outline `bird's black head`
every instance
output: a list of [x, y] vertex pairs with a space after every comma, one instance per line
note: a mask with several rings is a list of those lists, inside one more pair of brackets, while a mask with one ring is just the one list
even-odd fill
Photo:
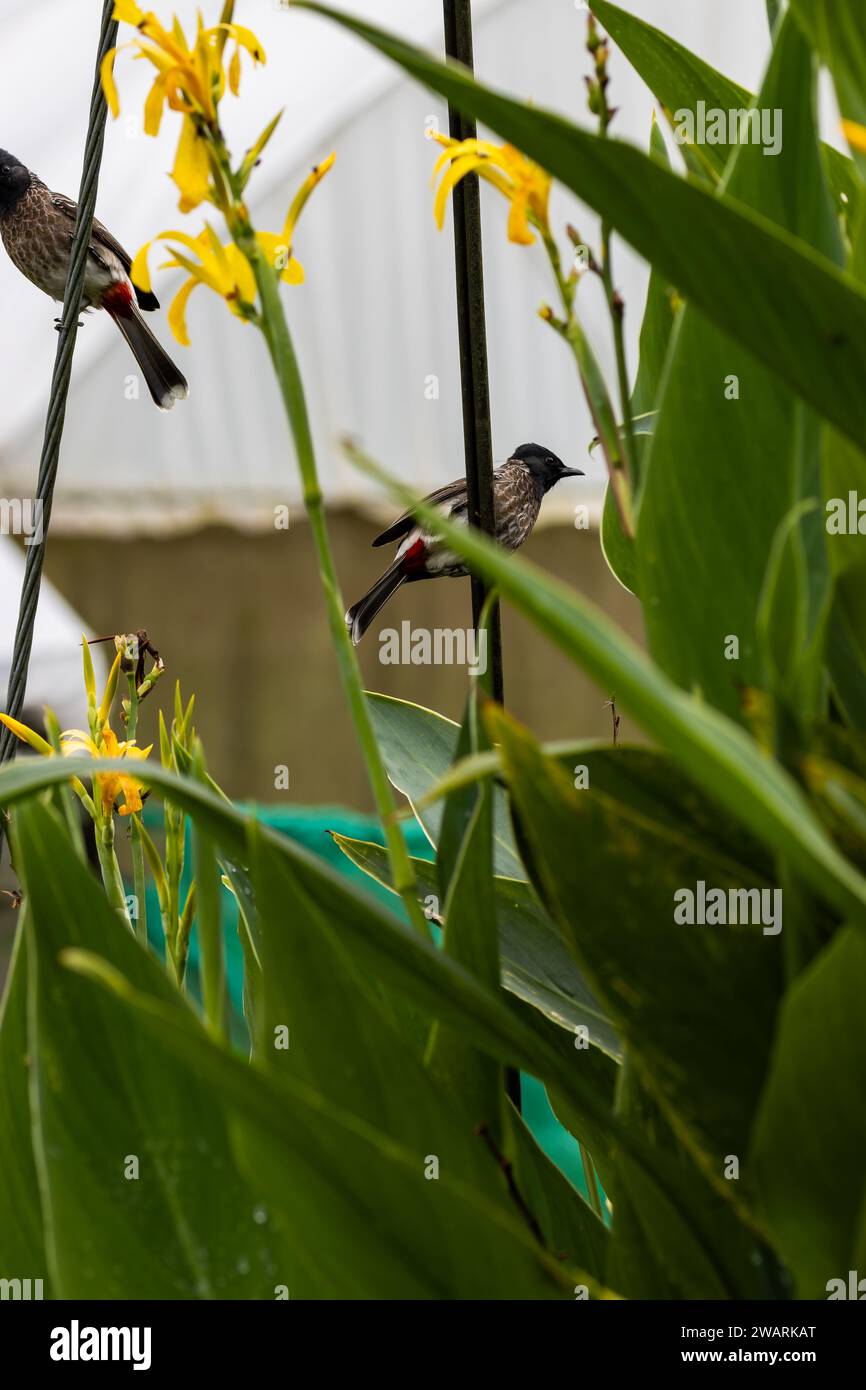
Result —
[[549, 450], [537, 444], [529, 443], [517, 448], [511, 457], [522, 461], [542, 487], [545, 492], [549, 490], [562, 478], [572, 476], [583, 476], [582, 470], [566, 467], [558, 457]]
[[30, 186], [30, 174], [28, 169], [13, 156], [4, 150], [0, 150], [0, 211], [8, 210], [14, 207]]

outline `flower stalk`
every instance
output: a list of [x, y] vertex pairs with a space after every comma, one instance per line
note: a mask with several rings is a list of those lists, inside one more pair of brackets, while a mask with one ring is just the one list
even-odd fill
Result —
[[301, 375], [273, 269], [266, 261], [254, 237], [241, 233], [240, 245], [253, 269], [261, 300], [262, 326], [294, 439], [302, 482], [304, 505], [310, 523], [327, 612], [342, 681], [364, 760], [376, 808], [382, 823], [391, 864], [394, 888], [401, 897], [411, 922], [426, 936], [430, 930], [419, 903], [417, 885], [406, 843], [397, 820], [394, 799], [380, 753], [362, 682], [359, 664], [346, 627], [343, 603], [332, 554]]
[[[165, 105], [182, 115], [181, 132], [172, 176], [181, 191], [180, 211], [187, 212], [207, 202], [220, 211], [231, 239], [225, 246], [209, 222], [196, 238], [182, 231], [166, 231], [153, 240], [170, 244], [168, 267], [184, 269], [189, 275], [169, 309], [169, 324], [180, 343], [189, 344], [185, 313], [191, 293], [201, 284], [221, 295], [232, 313], [258, 328], [265, 338], [293, 437], [326, 607], [341, 677], [390, 856], [393, 881], [412, 923], [426, 936], [429, 929], [419, 903], [417, 885], [373, 727], [357, 659], [345, 626], [344, 608], [331, 549], [302, 380], [279, 290], [280, 280], [299, 285], [305, 276], [291, 249], [296, 225], [310, 195], [333, 163], [333, 156], [315, 168], [293, 198], [281, 233], [259, 232], [253, 227], [244, 198], [250, 176], [278, 123], [279, 115], [269, 123], [236, 169], [233, 165], [220, 120], [220, 103], [227, 88], [238, 95], [242, 51], [257, 65], [265, 62], [264, 50], [252, 32], [233, 22], [234, 4], [227, 0], [219, 24], [208, 29], [200, 18], [195, 42], [187, 41], [177, 20], [169, 30], [132, 0], [117, 0], [116, 15], [137, 28], [131, 46], [155, 67], [156, 77], [145, 110], [147, 134], [157, 134]], [[176, 933], [182, 851], [172, 809], [166, 805], [166, 872], [171, 955], [182, 978], [182, 945]], [[151, 284], [147, 256], [152, 242], [141, 248], [132, 266], [132, 280], [144, 290]], [[111, 58], [104, 64], [103, 79], [112, 113], [120, 111]], [[223, 53], [228, 41], [235, 52], [226, 73]]]

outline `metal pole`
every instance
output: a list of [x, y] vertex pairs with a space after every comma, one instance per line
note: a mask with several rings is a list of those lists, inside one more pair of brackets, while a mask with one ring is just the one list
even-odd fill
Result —
[[[456, 281], [465, 459], [470, 522], [490, 536], [495, 536], [493, 492], [493, 459], [485, 314], [479, 180], [475, 174], [460, 181], [453, 193]], [[446, 54], [473, 70], [471, 0], [443, 0]], [[499, 605], [491, 615], [490, 650], [491, 681], [494, 698], [502, 704], [504, 694]], [[449, 126], [451, 137], [460, 140], [476, 137], [476, 121], [460, 114], [449, 103]], [[487, 591], [486, 583], [473, 576], [471, 581], [473, 623], [477, 628]]]
[[[484, 294], [480, 188], [476, 174], [461, 180], [453, 192], [456, 281], [465, 460], [469, 522], [495, 538], [493, 487], [493, 460]], [[474, 71], [471, 0], [443, 0], [446, 54]], [[490, 615], [490, 668], [492, 695], [501, 705], [504, 695], [500, 615], [498, 603]], [[452, 138], [463, 140], [477, 137], [476, 121], [460, 114], [449, 102], [449, 128]], [[473, 624], [477, 629], [488, 588], [480, 578], [471, 577]], [[505, 1090], [517, 1110], [521, 1110], [520, 1071], [511, 1067], [505, 1069]]]
[[[74, 351], [95, 206], [106, 119], [106, 106], [99, 78], [99, 68], [103, 57], [116, 43], [118, 24], [113, 18], [114, 0], [105, 0], [102, 19], [77, 215], [72, 240], [70, 261], [37, 483], [37, 501], [42, 528], [41, 543], [28, 548], [5, 712], [17, 719], [23, 708], [36, 613], [39, 597]], [[0, 739], [0, 768], [12, 758], [16, 740], [11, 731], [4, 727]], [[5, 824], [4, 817], [0, 814], [0, 853], [2, 849]]]

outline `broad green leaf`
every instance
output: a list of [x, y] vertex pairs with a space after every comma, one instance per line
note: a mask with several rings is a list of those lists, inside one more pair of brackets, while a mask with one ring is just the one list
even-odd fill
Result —
[[27, 907], [22, 907], [0, 1013], [0, 1168], [3, 1178], [0, 1188], [0, 1278], [43, 1280], [43, 1297], [51, 1297], [51, 1284], [48, 1271], [39, 1183], [33, 1150], [29, 1093], [29, 1076], [32, 1063], [27, 1034], [27, 986], [28, 982], [26, 917]]
[[862, 1101], [863, 1077], [866, 1072], [866, 1016], [862, 1005], [866, 988], [866, 940], [850, 929], [838, 933], [805, 974], [797, 980], [784, 1003], [764, 1098], [755, 1130], [751, 1162], [755, 1168], [766, 1218], [797, 1278], [797, 1291], [800, 1298], [826, 1298], [830, 1279], [847, 1280], [850, 1268], [863, 1272], [866, 1255], [866, 1178], [863, 1157], [866, 1146], [866, 1123]]
[[765, 685], [794, 718], [807, 724], [818, 715], [823, 666], [824, 638], [829, 611], [830, 585], [826, 585], [826, 601], [817, 614], [810, 613], [810, 571], [802, 522], [805, 511], [817, 505], [810, 499], [793, 508], [780, 522], [771, 548], [764, 585], [757, 613], [756, 628], [765, 667]]
[[[866, 453], [828, 427], [824, 432], [823, 487], [826, 500], [825, 533], [830, 566], [836, 580], [827, 644], [827, 663], [837, 696], [850, 721], [866, 730], [866, 561], [864, 551], [860, 509], [866, 499]], [[866, 282], [866, 213], [862, 213], [853, 235], [848, 270], [862, 282]]]
[[[475, 784], [459, 788], [447, 797], [443, 806], [436, 848], [437, 875], [441, 899], [445, 902], [477, 802], [478, 790]], [[473, 753], [472, 724], [474, 713], [475, 692], [471, 687], [466, 703], [464, 717], [458, 733], [453, 758], [457, 761]], [[388, 706], [381, 706], [381, 713], [387, 717]]]
[[[548, 1086], [557, 1108], [575, 1134], [589, 1137], [597, 1157], [605, 1143], [616, 1143], [618, 1151], [630, 1156], [672, 1217], [678, 1243], [700, 1241], [714, 1261], [712, 1241], [702, 1228], [702, 1212], [689, 1210], [689, 1193], [681, 1191], [677, 1175], [610, 1111], [608, 1078], [612, 1062], [594, 1048], [575, 1052], [563, 1032], [515, 1000], [510, 1007], [403, 923], [371, 905], [326, 868], [285, 839], [263, 828], [260, 834], [288, 859], [310, 893], [330, 911], [344, 904], [343, 929], [353, 952], [373, 975], [414, 1000], [432, 1014], [464, 1029], [467, 1038], [496, 1058], [536, 1075]], [[264, 1136], [286, 1130], [299, 1139], [297, 1116], [288, 1121], [280, 1103], [281, 1124], [275, 1127], [272, 1108], [261, 1105], [255, 1070], [229, 1058], [230, 1079], [221, 1074], [225, 1054], [212, 1047], [189, 1011], [134, 990], [114, 966], [98, 968], [96, 976], [122, 996], [127, 1007], [134, 1002], [141, 1018], [165, 1047], [191, 1049], [197, 1066], [207, 1070], [221, 1098], [255, 1103]], [[180, 778], [157, 765], [142, 765], [142, 774], [151, 785], [169, 795], [174, 804], [200, 820], [229, 853], [243, 854], [246, 818], [197, 782]], [[69, 759], [32, 760], [28, 766], [15, 765], [0, 772], [0, 802], [9, 806], [70, 777], [123, 769], [123, 761]], [[282, 1195], [295, 1213], [308, 1211], [303, 1182]], [[286, 1171], [281, 1154], [271, 1151], [267, 1171], [271, 1182]], [[720, 1268], [721, 1287], [733, 1293], [738, 1285]], [[367, 1209], [362, 1191], [357, 1200], [362, 1230]], [[322, 1154], [318, 1148], [309, 1161], [316, 1171]], [[213, 1056], [220, 1058], [220, 1075], [214, 1079]], [[322, 1101], [305, 1093], [317, 1111]], [[121, 1010], [128, 1036], [128, 1007]], [[556, 1038], [569, 1044], [568, 1057]], [[365, 1166], [359, 1160], [358, 1169], [364, 1178]], [[291, 1082], [295, 1096], [300, 1083]], [[339, 1134], [333, 1142], [341, 1150]]]
[[28, 1045], [34, 1064], [31, 1094], [36, 1149], [47, 1215], [46, 1232], [54, 1292], [60, 1298], [270, 1298], [287, 1251], [256, 1215], [261, 1198], [235, 1170], [222, 1104], [193, 1078], [178, 1072], [173, 1055], [111, 996], [101, 994], [62, 967], [58, 958], [67, 948], [94, 950], [148, 997], [187, 1011], [160, 965], [119, 922], [95, 879], [79, 861], [58, 819], [33, 800], [18, 810], [15, 819], [16, 860], [27, 892], [30, 970]]
[[397, 1005], [378, 978], [358, 966], [341, 928], [350, 900], [334, 894], [327, 906], [314, 896], [289, 859], [275, 849], [255, 822], [249, 828], [251, 875], [258, 910], [262, 971], [260, 1061], [278, 1074], [293, 1077], [318, 1090], [329, 1101], [357, 1113], [383, 1129], [399, 1133], [406, 1103], [404, 1053], [412, 1053], [412, 1075], [423, 1071], [418, 1044], [407, 1037]]
[[[592, 8], [611, 37], [666, 110], [673, 116], [682, 111], [697, 113], [700, 102], [708, 110], [742, 111], [749, 108], [755, 100], [754, 95], [713, 68], [661, 30], [606, 0], [599, 0]], [[863, 188], [853, 162], [827, 143], [822, 145], [822, 156], [837, 205], [853, 220], [858, 210]], [[723, 143], [701, 145], [701, 154], [717, 178], [723, 174], [733, 146]]]
[[[500, 964], [495, 891], [492, 870], [492, 789], [486, 782], [475, 789], [476, 800], [451, 877], [444, 905], [444, 931], [442, 945], [443, 951], [494, 991], [499, 986]], [[433, 1021], [428, 1052], [430, 1070], [440, 1086], [457, 1097], [477, 1123], [484, 1122], [497, 1142], [501, 1145], [504, 1096], [504, 1078], [500, 1067], [491, 1059], [464, 1041], [461, 1031]]]
[[590, 786], [576, 792], [562, 772], [510, 718], [495, 709], [488, 714], [492, 734], [501, 743], [518, 831], [535, 887], [571, 947], [594, 990], [621, 1029], [627, 1052], [663, 1097], [675, 1124], [690, 1131], [707, 1174], [723, 1187], [726, 1155], [744, 1154], [767, 1063], [782, 977], [779, 936], [762, 934], [761, 925], [685, 923], [676, 917], [683, 889], [697, 898], [702, 890], [768, 890], [769, 884], [702, 838], [690, 839], [688, 824], [647, 817]]
[[[292, 0], [296, 6], [335, 19], [455, 105], [458, 110], [483, 122], [549, 171], [603, 217], [718, 327], [772, 370], [817, 411], [858, 444], [866, 438], [866, 395], [861, 388], [866, 370], [866, 296], [860, 286], [809, 245], [729, 195], [720, 195], [662, 169], [655, 160], [621, 141], [593, 135], [553, 113], [521, 103], [483, 86], [458, 66], [450, 66], [374, 26], [309, 0]], [[735, 274], [719, 275], [719, 266], [735, 266]]]
[[[684, 688], [694, 690], [731, 717], [743, 719], [741, 688], [761, 686], [764, 675], [762, 653], [756, 632], [756, 615], [767, 562], [776, 532], [794, 500], [815, 495], [820, 528], [818, 422], [806, 419], [797, 400], [774, 375], [689, 305], [678, 327], [648, 460], [638, 526], [638, 587], [643, 603], [649, 648], [656, 661]], [[811, 53], [791, 20], [782, 25], [759, 101], [762, 107], [783, 112], [784, 143], [780, 154], [767, 159], [759, 146], [740, 145], [732, 157], [725, 183], [729, 192], [831, 255], [842, 256], [826, 193], [815, 130]], [[820, 529], [810, 554], [816, 587], [826, 568]], [[813, 681], [820, 679], [821, 643], [813, 650]], [[804, 609], [804, 640], [813, 628], [808, 603]], [[815, 515], [800, 522], [813, 538]], [[736, 560], [732, 564], [731, 537], [737, 536]]]
[[[453, 721], [413, 703], [377, 694], [369, 694], [368, 699], [377, 740], [391, 783], [405, 796], [433, 846], [438, 847], [442, 826], [442, 806], [437, 804], [420, 811], [415, 806], [445, 774], [456, 757], [460, 728]], [[497, 875], [525, 879], [525, 873], [514, 845], [504, 794], [498, 788], [494, 793], [494, 870]]]
[[[584, 1084], [579, 1073], [564, 1066], [556, 1050], [505, 1005], [501, 999], [398, 918], [391, 915], [315, 857], [268, 827], [258, 826], [257, 833], [268, 846], [286, 859], [292, 872], [318, 909], [340, 921], [344, 941], [370, 976], [398, 995], [405, 994], [431, 1015], [461, 1026], [470, 1040], [501, 1061], [515, 1065], [561, 1087], [573, 1106], [594, 1115], [599, 1123], [606, 1122], [606, 1103], [591, 1083]], [[142, 763], [136, 775], [205, 827], [224, 851], [242, 861], [247, 855], [246, 837], [251, 819], [193, 779], [182, 778], [155, 763]], [[100, 772], [125, 770], [123, 760], [66, 759], [34, 759], [12, 764], [0, 771], [0, 805], [20, 805], [35, 794], [75, 776], [86, 778]]]
[[[541, 906], [534, 892], [525, 881], [495, 877], [494, 882], [503, 987], [541, 1012], [561, 1027], [573, 1031], [580, 1026], [587, 1029], [592, 1043], [615, 1057], [620, 1056], [621, 1046], [616, 1032], [596, 1001], [548, 915]], [[334, 836], [340, 847], [356, 865], [386, 887], [392, 888], [386, 851], [380, 845]], [[435, 867], [426, 861], [412, 860], [422, 898], [436, 893]]]
[[[122, 977], [106, 969], [98, 957], [79, 955], [67, 963], [87, 977], [92, 996], [97, 985], [120, 998], [129, 1017], [136, 1018], [171, 1050], [181, 1076], [195, 1081], [234, 1110], [237, 1154], [296, 1253], [298, 1269], [285, 1289], [290, 1298], [316, 1297], [401, 1299], [568, 1298], [575, 1278], [589, 1278], [573, 1268], [564, 1268], [537, 1242], [521, 1211], [510, 1202], [483, 1195], [450, 1165], [450, 1138], [434, 1128], [422, 1149], [412, 1148], [323, 1098], [318, 1091], [287, 1075], [276, 1076], [244, 1063], [212, 1043], [189, 1011], [135, 992]], [[432, 1162], [438, 1158], [438, 1176], [432, 1178]], [[472, 1135], [470, 1141], [483, 1151], [481, 1139]]]
[[607, 1229], [559, 1170], [542, 1151], [521, 1117], [511, 1108], [509, 1112], [511, 1127], [510, 1150], [513, 1154], [514, 1176], [519, 1194], [537, 1223], [547, 1247], [582, 1265], [595, 1278], [604, 1281], [610, 1239]]
[[[470, 528], [455, 526], [364, 456], [353, 450], [355, 461], [441, 534], [464, 560], [534, 621], [536, 625], [606, 689], [616, 693], [618, 707], [627, 710], [705, 792], [719, 802], [770, 849], [795, 856], [802, 875], [826, 900], [862, 924], [866, 918], [866, 883], [830, 842], [796, 782], [732, 721], [680, 690], [596, 607], [516, 554], [509, 555]], [[0, 801], [4, 798], [5, 774], [0, 774]]]
[[856, 611], [862, 611], [862, 595], [866, 590], [866, 564], [861, 571], [837, 578], [834, 605], [831, 611], [827, 637], [827, 658], [837, 700], [849, 723], [862, 731], [866, 731], [866, 640], [861, 639], [858, 621], [851, 622], [846, 605], [848, 594], [856, 601]]
[[[338, 910], [325, 914], [311, 898], [286, 860], [263, 842], [259, 831], [252, 833], [253, 872], [262, 930], [266, 1019], [263, 1061], [274, 1075], [310, 1085], [325, 1101], [360, 1119], [415, 1154], [419, 1185], [431, 1191], [422, 1175], [428, 1151], [432, 1151], [451, 1176], [476, 1189], [485, 1203], [510, 1201], [496, 1162], [477, 1133], [481, 1125], [501, 1150], [502, 1083], [499, 1066], [464, 1043], [462, 1031], [448, 1023], [434, 1046], [429, 1073], [400, 1030], [387, 994], [369, 974], [358, 967], [346, 945]], [[496, 1253], [465, 1249], [465, 1231], [451, 1228], [439, 1232], [439, 1265], [450, 1269], [464, 1261], [481, 1269]], [[453, 957], [471, 969], [478, 963], [460, 939]], [[455, 893], [467, 886], [460, 862], [454, 878]], [[381, 1189], [390, 1181], [382, 1174], [376, 1182]], [[495, 950], [491, 967], [499, 971]]]

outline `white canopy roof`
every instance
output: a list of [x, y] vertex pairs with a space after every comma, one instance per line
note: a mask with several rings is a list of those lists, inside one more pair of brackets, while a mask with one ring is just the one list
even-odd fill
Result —
[[[357, 503], [376, 492], [342, 460], [337, 440], [347, 431], [414, 484], [434, 486], [463, 470], [450, 219], [442, 236], [434, 226], [429, 178], [434, 154], [423, 133], [431, 115], [446, 125], [443, 105], [361, 44], [322, 19], [281, 8], [279, 0], [238, 0], [237, 17], [257, 30], [269, 55], [264, 71], [245, 70], [240, 102], [225, 98], [234, 149], [246, 147], [280, 105], [287, 111], [251, 187], [251, 207], [258, 226], [279, 230], [294, 189], [310, 165], [335, 148], [339, 160], [306, 211], [295, 245], [308, 278], [303, 288], [284, 288], [305, 378], [328, 504]], [[260, 337], [206, 290], [196, 292], [189, 310], [192, 349], [174, 348], [191, 384], [191, 399], [164, 416], [144, 398], [125, 398], [134, 363], [106, 315], [89, 315], [79, 339], [53, 523], [59, 529], [125, 533], [222, 521], [243, 525], [269, 524], [274, 504], [300, 502], [296, 471], [281, 408]], [[592, 430], [568, 354], [534, 311], [552, 294], [542, 253], [507, 244], [504, 207], [493, 191], [485, 201], [486, 286], [495, 450], [501, 459], [518, 443], [535, 438], [601, 480], [602, 464], [586, 454]], [[0, 0], [0, 141], [57, 190], [77, 193], [101, 6], [93, 0]], [[580, 0], [476, 0], [476, 66], [485, 81], [588, 122], [583, 85], [585, 18]], [[33, 489], [56, 340], [52, 324], [57, 311], [0, 256], [0, 383], [0, 497], [28, 496]], [[98, 213], [132, 252], [161, 229], [182, 225], [197, 233], [202, 215], [181, 219], [169, 177], [177, 126], [169, 117], [157, 142], [141, 135], [141, 109], [150, 69], [128, 56], [117, 64], [123, 114], [108, 129]], [[620, 0], [744, 83], [757, 84], [769, 47], [762, 5], [746, 0], [704, 6], [675, 0]], [[347, 8], [441, 51], [441, 0], [336, 0]], [[646, 143], [652, 99], [618, 56], [613, 68], [618, 134]], [[633, 340], [642, 314], [645, 271], [623, 246], [616, 265]], [[611, 365], [606, 314], [594, 286], [583, 288], [587, 322], [604, 362]], [[557, 190], [556, 221], [572, 220], [593, 237], [594, 218]], [[585, 495], [580, 483], [559, 489], [558, 505], [569, 509]], [[155, 285], [165, 306], [178, 282], [164, 274]], [[194, 0], [173, 0], [184, 23], [194, 22]], [[164, 315], [156, 315], [156, 332], [171, 345]], [[206, 15], [216, 15], [219, 0], [200, 0]], [[438, 379], [438, 399], [430, 399], [430, 378]]]

